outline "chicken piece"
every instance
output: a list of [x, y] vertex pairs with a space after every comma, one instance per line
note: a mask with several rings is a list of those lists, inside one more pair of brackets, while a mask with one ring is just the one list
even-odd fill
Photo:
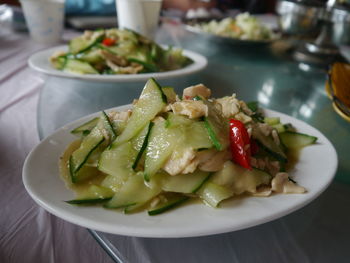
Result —
[[179, 151], [175, 150], [170, 157], [163, 167], [164, 170], [171, 175], [176, 175], [182, 173], [185, 168], [189, 165], [196, 156], [196, 155], [195, 151], [191, 148], [187, 148]]
[[200, 96], [207, 99], [208, 98], [211, 96], [211, 90], [204, 85], [202, 84], [196, 84], [198, 85], [191, 86], [184, 89], [183, 94], [183, 99], [190, 100], [197, 96]]
[[254, 112], [250, 109], [248, 107], [244, 101], [239, 101], [239, 104], [241, 109], [246, 115], [250, 116], [254, 114]]
[[272, 191], [280, 193], [288, 194], [291, 193], [297, 193], [299, 194], [307, 192], [305, 188], [298, 185], [289, 180], [288, 175], [287, 173], [278, 173], [273, 179], [271, 183], [272, 189]]
[[257, 128], [262, 132], [264, 136], [269, 136], [271, 133], [273, 129], [271, 126], [265, 123], [258, 123], [256, 127], [254, 128]]
[[127, 110], [127, 111], [120, 112], [114, 111], [109, 113], [108, 115], [112, 122], [113, 121], [127, 121], [131, 115], [132, 111], [131, 110]]
[[229, 118], [232, 117], [240, 112], [240, 107], [239, 102], [236, 98], [236, 96], [234, 93], [232, 96], [228, 96], [221, 98], [215, 100], [214, 103], [215, 103], [217, 108], [220, 109], [220, 110], [225, 118]]
[[244, 123], [244, 124], [252, 121], [252, 118], [244, 113], [242, 112], [240, 112], [234, 115], [235, 120], [236, 119]]
[[[217, 152], [213, 155], [209, 157], [207, 156], [202, 156], [202, 160], [199, 160], [199, 169], [203, 171], [213, 172], [221, 170], [223, 168], [224, 164], [226, 161], [231, 159], [232, 157], [230, 152], [226, 150], [226, 151]], [[206, 161], [204, 161], [204, 158], [205, 158], [209, 158]]]
[[175, 114], [188, 116], [191, 119], [198, 118], [204, 116], [208, 116], [208, 106], [203, 103], [203, 101], [179, 101], [181, 102], [176, 102], [172, 104], [171, 103], [171, 108], [174, 113]]
[[114, 72], [122, 74], [136, 74], [142, 70], [143, 68], [143, 66], [138, 64], [134, 66], [132, 65], [133, 66], [122, 67], [115, 64], [109, 60], [106, 60], [106, 63]]
[[107, 60], [107, 62], [109, 61], [118, 66], [124, 67], [128, 65], [128, 61], [124, 58], [115, 54], [113, 54], [105, 50], [101, 50], [100, 52], [103, 58]]
[[258, 187], [256, 192], [251, 194], [254, 196], [257, 197], [266, 197], [270, 196], [272, 192], [271, 187], [267, 186], [260, 186], [262, 187]]

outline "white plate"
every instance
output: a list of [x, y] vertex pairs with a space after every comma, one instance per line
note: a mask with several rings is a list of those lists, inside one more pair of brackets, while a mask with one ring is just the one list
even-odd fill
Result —
[[164, 79], [177, 77], [195, 73], [205, 68], [207, 64], [207, 59], [203, 56], [199, 54], [192, 51], [187, 50], [183, 50], [183, 54], [193, 60], [193, 63], [181, 69], [164, 72], [154, 73], [130, 74], [108, 75], [86, 74], [76, 74], [64, 72], [56, 69], [51, 65], [49, 61], [49, 57], [56, 51], [65, 51], [69, 48], [65, 45], [63, 45], [41, 51], [34, 54], [29, 58], [28, 63], [31, 68], [42, 73], [58, 77], [71, 78], [75, 79], [88, 80], [102, 82], [126, 82], [145, 81], [150, 78], [153, 77], [157, 79]]
[[[41, 206], [49, 212], [72, 223], [95, 230], [122, 235], [144, 237], [189, 237], [209, 235], [239, 230], [261, 224], [278, 218], [288, 214], [306, 205], [322, 193], [331, 182], [336, 172], [338, 160], [335, 149], [325, 136], [317, 130], [304, 122], [274, 111], [266, 110], [267, 116], [279, 116], [282, 122], [291, 123], [301, 132], [313, 135], [318, 137], [317, 144], [304, 148], [301, 153], [300, 158], [291, 175], [297, 182], [309, 191], [304, 194], [277, 194], [266, 198], [250, 197], [235, 199], [225, 202], [221, 208], [214, 209], [199, 203], [186, 204], [174, 210], [155, 216], [148, 216], [147, 212], [126, 215], [121, 212], [105, 209], [101, 207], [76, 207], [62, 201], [75, 198], [73, 192], [65, 187], [64, 183], [59, 174], [58, 167], [58, 161], [66, 146], [76, 138], [68, 132], [97, 114], [91, 115], [66, 125], [45, 139], [28, 155], [23, 168], [23, 181], [26, 189], [32, 198]], [[123, 106], [115, 109], [122, 110], [130, 106]]]

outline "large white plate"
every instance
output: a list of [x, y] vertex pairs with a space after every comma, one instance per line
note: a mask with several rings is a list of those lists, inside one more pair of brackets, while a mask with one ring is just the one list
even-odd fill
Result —
[[[317, 144], [304, 148], [301, 153], [300, 159], [291, 174], [296, 181], [307, 189], [307, 194], [279, 194], [266, 198], [250, 197], [235, 199], [225, 202], [221, 207], [216, 209], [208, 207], [200, 203], [191, 203], [157, 216], [148, 216], [147, 212], [142, 212], [130, 215], [124, 215], [123, 213], [98, 207], [76, 207], [62, 201], [75, 198], [73, 192], [65, 187], [64, 183], [59, 174], [58, 167], [58, 161], [65, 148], [75, 137], [70, 134], [70, 130], [97, 114], [91, 115], [66, 125], [45, 139], [28, 155], [23, 168], [23, 181], [26, 189], [32, 198], [41, 206], [49, 212], [63, 219], [75, 224], [92, 229], [115, 234], [144, 237], [188, 237], [209, 235], [239, 230], [257, 225], [276, 219], [292, 212], [306, 205], [322, 193], [333, 179], [337, 168], [337, 155], [335, 149], [326, 137], [316, 129], [301, 121], [278, 112], [266, 110], [267, 116], [279, 116], [283, 122], [292, 123], [301, 132], [313, 135], [318, 137]], [[115, 109], [122, 110], [130, 106], [123, 106]]]
[[150, 78], [153, 77], [157, 79], [164, 79], [176, 77], [183, 76], [197, 72], [203, 69], [207, 66], [207, 59], [203, 56], [199, 54], [192, 51], [187, 50], [183, 50], [183, 54], [193, 60], [193, 63], [181, 69], [163, 72], [153, 73], [131, 74], [108, 75], [88, 74], [76, 74], [64, 72], [53, 68], [49, 61], [49, 57], [57, 50], [66, 51], [68, 47], [65, 45], [63, 45], [40, 51], [34, 54], [29, 58], [28, 63], [31, 68], [42, 73], [58, 77], [71, 78], [75, 79], [88, 80], [100, 82], [126, 82], [145, 81]]

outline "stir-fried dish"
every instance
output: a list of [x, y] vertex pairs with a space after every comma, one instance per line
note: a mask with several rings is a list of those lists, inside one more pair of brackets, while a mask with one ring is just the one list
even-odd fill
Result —
[[291, 162], [290, 154], [303, 147], [314, 143], [317, 138], [312, 136], [296, 132], [291, 124], [281, 124], [279, 117], [265, 117], [255, 103], [246, 103], [237, 99], [235, 95], [218, 98], [211, 98], [211, 90], [202, 84], [185, 88], [180, 98], [171, 87], [162, 87], [153, 79], [149, 79], [138, 100], [134, 101], [131, 109], [119, 112], [115, 111], [101, 112], [100, 116], [90, 120], [71, 131], [80, 138], [68, 147], [60, 161], [61, 173], [68, 186], [78, 194], [75, 200], [66, 201], [71, 204], [102, 204], [105, 208], [122, 210], [129, 213], [146, 209], [150, 215], [156, 215], [192, 199], [199, 199], [209, 206], [216, 207], [225, 200], [242, 194], [256, 196], [269, 196], [276, 193], [303, 193], [307, 190], [295, 182], [287, 172]]
[[249, 15], [248, 13], [243, 13], [238, 15], [234, 18], [229, 17], [219, 21], [213, 20], [207, 23], [202, 23], [195, 25], [199, 29], [205, 32], [225, 37], [233, 38], [243, 40], [265, 41], [275, 39], [276, 37], [272, 30], [260, 22], [260, 21], [257, 17]]
[[69, 48], [67, 52], [57, 51], [50, 57], [50, 61], [53, 67], [66, 72], [80, 74], [133, 74], [168, 71], [183, 68], [192, 63], [191, 59], [183, 55], [182, 50], [177, 48], [168, 47], [164, 48], [153, 41], [133, 31], [112, 28], [104, 30], [102, 29], [94, 31], [85, 31], [83, 35], [77, 37], [71, 40], [69, 44]]

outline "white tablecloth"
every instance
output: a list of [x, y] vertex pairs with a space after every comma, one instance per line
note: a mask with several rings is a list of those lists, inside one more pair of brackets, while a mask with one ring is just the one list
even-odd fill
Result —
[[81, 262], [113, 262], [110, 258], [88, 232], [85, 228], [79, 227], [66, 222], [48, 213], [35, 204], [26, 192], [22, 183], [22, 166], [26, 156], [33, 147], [39, 143], [36, 118], [37, 104], [40, 90], [44, 82], [43, 76], [36, 73], [27, 67], [27, 60], [30, 55], [44, 47], [32, 42], [27, 34], [16, 34], [0, 27], [0, 153], [0, 241], [0, 263], [11, 262], [15, 263], [32, 262], [58, 263]]

